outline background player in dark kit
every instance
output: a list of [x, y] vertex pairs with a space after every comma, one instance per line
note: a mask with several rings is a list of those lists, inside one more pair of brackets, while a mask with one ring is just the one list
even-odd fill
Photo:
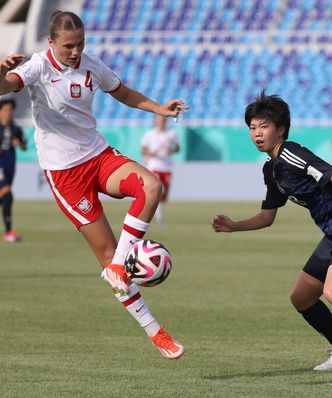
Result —
[[16, 105], [15, 101], [11, 99], [5, 99], [0, 101], [0, 198], [2, 206], [2, 212], [5, 231], [3, 238], [4, 242], [12, 243], [19, 242], [21, 238], [16, 231], [12, 229], [12, 213], [13, 195], [11, 189], [15, 173], [16, 161], [16, 148], [18, 147], [23, 150], [26, 150], [27, 146], [22, 129], [15, 124], [13, 116]]

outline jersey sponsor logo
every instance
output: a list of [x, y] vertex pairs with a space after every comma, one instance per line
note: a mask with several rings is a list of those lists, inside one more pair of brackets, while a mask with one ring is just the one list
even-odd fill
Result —
[[83, 196], [79, 202], [78, 202], [76, 206], [84, 213], [88, 213], [92, 208], [92, 205], [90, 201], [84, 197]]
[[61, 80], [63, 79], [59, 78], [61, 79], [57, 79], [51, 78], [51, 83], [56, 83], [60, 81]]
[[320, 179], [321, 179], [323, 175], [324, 174], [320, 172], [320, 171], [315, 168], [311, 166], [309, 166], [307, 170], [307, 174], [313, 177], [318, 183]]
[[71, 98], [75, 98], [76, 99], [81, 97], [81, 86], [80, 84], [76, 84], [72, 83], [70, 86], [70, 88]]

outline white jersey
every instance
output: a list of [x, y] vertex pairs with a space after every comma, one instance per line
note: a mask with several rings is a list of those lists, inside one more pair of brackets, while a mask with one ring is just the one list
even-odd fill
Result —
[[96, 130], [96, 120], [92, 113], [92, 103], [94, 95], [98, 88], [107, 93], [117, 90], [121, 84], [120, 78], [98, 58], [91, 57], [83, 53], [74, 68], [68, 67], [59, 63], [56, 59], [52, 50], [48, 49], [42, 52], [34, 54], [29, 61], [10, 72], [16, 74], [20, 81], [20, 89], [28, 87], [32, 103], [33, 119], [35, 127], [35, 140], [40, 164], [43, 169], [52, 170], [60, 170], [70, 168], [83, 163], [99, 154], [108, 147], [108, 143], [101, 133]]
[[176, 134], [174, 130], [169, 130], [161, 131], [155, 128], [147, 131], [144, 135], [141, 142], [141, 146], [146, 148], [152, 152], [156, 152], [156, 156], [152, 157], [148, 156], [144, 158], [144, 163], [150, 170], [154, 170], [164, 172], [170, 172], [172, 169], [172, 162], [171, 155], [168, 153], [177, 146], [179, 145], [178, 139]]

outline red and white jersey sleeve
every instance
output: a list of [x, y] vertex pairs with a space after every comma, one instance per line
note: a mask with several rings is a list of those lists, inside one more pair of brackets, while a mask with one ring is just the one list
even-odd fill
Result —
[[17, 75], [20, 81], [20, 89], [28, 87], [32, 103], [33, 119], [35, 127], [35, 140], [40, 164], [43, 169], [50, 170], [60, 170], [70, 168], [83, 163], [97, 155], [107, 148], [108, 144], [105, 138], [96, 129], [96, 120], [92, 112], [92, 104], [95, 92], [99, 89], [106, 92], [111, 92], [117, 90], [121, 84], [120, 78], [98, 58], [89, 56], [83, 53], [74, 69], [63, 65], [57, 61], [51, 49], [35, 54], [31, 59], [11, 72]]
[[174, 149], [179, 144], [177, 136], [174, 130], [159, 131], [159, 130], [154, 128], [146, 132], [143, 137], [141, 142], [141, 146], [147, 148], [150, 152], [154, 152], [157, 154], [154, 157], [148, 156], [144, 158], [144, 162], [147, 168], [158, 171], [163, 172], [171, 172], [172, 168], [172, 159], [170, 153], [170, 151]]

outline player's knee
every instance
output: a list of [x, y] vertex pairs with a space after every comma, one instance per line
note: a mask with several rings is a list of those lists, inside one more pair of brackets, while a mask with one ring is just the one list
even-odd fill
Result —
[[3, 202], [4, 201], [12, 202], [13, 200], [13, 195], [11, 189], [9, 188], [5, 193], [3, 196], [2, 200], [3, 198]]
[[1, 188], [0, 189], [0, 198], [3, 199], [6, 195], [10, 195], [11, 193], [11, 187], [8, 185], [6, 185]]
[[162, 184], [159, 178], [152, 174], [151, 175], [145, 178], [144, 181], [144, 189], [147, 199], [152, 199], [159, 200], [160, 197], [162, 193]]
[[149, 205], [158, 203], [161, 194], [162, 188], [161, 180], [157, 177], [152, 174], [148, 174], [143, 177], [137, 175], [137, 173], [132, 173], [126, 178], [120, 181], [120, 191], [123, 196], [134, 197], [135, 200], [129, 211], [130, 214], [138, 218], [146, 204], [150, 204]]
[[162, 186], [161, 182], [158, 177], [152, 174], [146, 175], [143, 180], [143, 177], [137, 175], [137, 173], [132, 173], [125, 178], [126, 179], [121, 180], [120, 185], [120, 191], [124, 196], [135, 197], [139, 197], [144, 191], [144, 195], [148, 197], [155, 195], [159, 197], [162, 190]]
[[129, 174], [126, 178], [121, 180], [120, 183], [119, 189], [122, 195], [126, 196], [127, 197], [135, 197], [135, 198], [139, 197], [142, 192], [143, 192], [143, 188], [145, 184], [143, 178], [138, 176], [137, 173], [132, 172], [134, 173]]
[[293, 306], [297, 309], [299, 308], [297, 308], [298, 306], [298, 302], [297, 295], [293, 292], [291, 292], [290, 296], [290, 300]]
[[292, 304], [295, 308], [297, 311], [301, 311], [305, 306], [301, 297], [301, 293], [300, 295], [297, 291], [292, 291], [290, 295], [290, 300]]

